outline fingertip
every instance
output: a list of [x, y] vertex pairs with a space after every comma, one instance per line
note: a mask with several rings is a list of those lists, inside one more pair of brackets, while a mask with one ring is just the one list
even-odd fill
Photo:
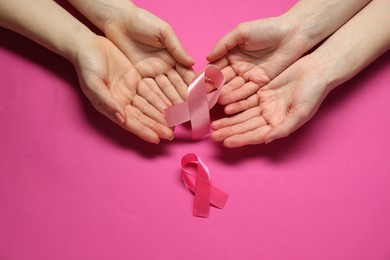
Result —
[[[188, 54], [183, 50], [182, 53], [176, 53], [174, 58], [180, 63], [185, 66], [187, 67], [191, 67], [195, 65], [195, 60]], [[172, 55], [174, 55], [173, 52]]]
[[188, 61], [188, 65], [191, 67], [195, 65], [196, 63], [194, 59], [190, 56], [188, 54], [188, 59], [187, 57]]
[[207, 61], [212, 62], [216, 60], [214, 50], [212, 51], [208, 54], [207, 55], [206, 57]]
[[242, 110], [237, 109], [237, 106], [233, 103], [234, 104], [230, 104], [230, 102], [225, 102], [224, 105], [226, 105], [224, 109], [225, 114], [230, 115], [232, 115], [242, 111]]
[[171, 129], [167, 127], [165, 130], [165, 128], [160, 131], [159, 136], [161, 139], [168, 140], [170, 141], [174, 139], [174, 135], [172, 130]]
[[165, 37], [163, 41], [164, 46], [165, 46], [168, 51], [173, 57], [173, 58], [181, 64], [190, 67], [194, 65], [195, 63], [194, 59], [186, 52], [183, 46], [175, 34], [171, 34], [167, 36], [169, 37]]
[[206, 57], [207, 61], [212, 62], [216, 61], [217, 60], [223, 56], [223, 52], [222, 54], [220, 48], [219, 49], [217, 44], [210, 53], [209, 51], [209, 53]]
[[221, 128], [221, 124], [219, 120], [215, 121], [214, 120], [211, 124], [211, 127], [213, 130], [217, 130]]
[[158, 135], [157, 134], [153, 132], [154, 133], [149, 133], [149, 136], [145, 137], [147, 138], [145, 139], [144, 140], [153, 144], [158, 144], [160, 143], [160, 139]]
[[229, 105], [227, 105], [224, 110], [224, 111], [227, 115], [231, 115], [236, 113], [237, 112], [234, 108], [233, 106]]
[[223, 141], [223, 139], [220, 132], [218, 131], [214, 131], [211, 135], [211, 137], [215, 142], [219, 142]]
[[125, 119], [121, 114], [122, 113], [116, 112], [115, 111], [115, 116], [116, 120], [119, 125], [122, 125], [126, 122]]
[[224, 147], [229, 148], [236, 148], [241, 146], [237, 141], [232, 138], [228, 138], [226, 139], [225, 139], [223, 143]]
[[274, 138], [268, 138], [266, 137], [264, 141], [265, 144], [268, 144], [274, 141], [276, 139]]
[[149, 131], [145, 130], [142, 134], [138, 135], [138, 137], [145, 141], [149, 143], [156, 144], [160, 143], [160, 139], [158, 135], [152, 131]]

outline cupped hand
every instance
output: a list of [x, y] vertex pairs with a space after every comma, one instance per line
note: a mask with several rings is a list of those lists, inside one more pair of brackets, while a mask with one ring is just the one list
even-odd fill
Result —
[[306, 52], [306, 47], [299, 38], [300, 34], [294, 33], [294, 28], [280, 18], [276, 17], [242, 23], [229, 33], [219, 40], [214, 48], [207, 57], [208, 60], [218, 66], [224, 74], [226, 79], [225, 85], [221, 92], [219, 103], [226, 106], [225, 111], [228, 115], [240, 112], [234, 104], [239, 101], [247, 98], [258, 91], [262, 87], [268, 83]]
[[268, 143], [276, 139], [284, 137], [292, 133], [310, 119], [316, 112], [318, 108], [329, 91], [326, 79], [324, 79], [321, 72], [320, 65], [315, 59], [308, 55], [297, 61], [269, 83], [247, 98], [231, 105], [233, 110], [240, 111], [244, 111], [229, 118], [223, 118], [212, 123], [212, 127], [215, 131], [212, 134], [212, 138], [216, 141], [223, 141], [223, 145], [230, 148], [263, 143]]
[[144, 83], [154, 90], [156, 94], [162, 98], [168, 106], [183, 102], [186, 98], [188, 86], [196, 74], [191, 67], [194, 63], [191, 57], [187, 54], [170, 25], [164, 21], [145, 10], [135, 7], [119, 10], [115, 10], [115, 18], [106, 23], [104, 31], [106, 35], [126, 56], [133, 64], [143, 79]]
[[98, 36], [94, 36], [83, 44], [79, 49], [76, 56], [72, 62], [76, 69], [81, 87], [83, 91], [95, 108], [104, 115], [121, 126], [123, 128], [133, 133], [144, 140], [153, 143], [157, 143], [162, 139], [172, 139], [173, 135], [172, 130], [166, 126], [165, 118], [162, 112], [167, 106], [163, 100], [141, 80], [141, 77], [131, 63], [115, 45], [111, 41], [104, 37]]

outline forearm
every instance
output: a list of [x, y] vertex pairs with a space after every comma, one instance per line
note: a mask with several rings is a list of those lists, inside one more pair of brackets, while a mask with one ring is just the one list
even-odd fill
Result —
[[109, 24], [115, 21], [116, 17], [118, 17], [120, 12], [127, 10], [135, 10], [136, 6], [132, 2], [128, 0], [68, 0], [71, 4], [99, 29], [103, 32], [105, 31], [105, 27]]
[[321, 65], [321, 69], [325, 78], [326, 78], [329, 91], [346, 81], [354, 76], [378, 57], [385, 52], [390, 49], [390, 1], [386, 0], [374, 0], [369, 4], [333, 35], [314, 52], [311, 54]]
[[310, 49], [325, 39], [333, 33], [364, 7], [366, 5], [373, 0], [300, 0], [288, 11], [280, 17], [284, 23], [292, 27], [291, 33], [296, 36], [303, 46], [308, 50]]
[[52, 0], [36, 0], [32, 1], [18, 0], [6, 1], [8, 0], [0, 0], [0, 25], [23, 35], [38, 43], [52, 51], [70, 60], [76, 56], [78, 44], [94, 34], [91, 31]]

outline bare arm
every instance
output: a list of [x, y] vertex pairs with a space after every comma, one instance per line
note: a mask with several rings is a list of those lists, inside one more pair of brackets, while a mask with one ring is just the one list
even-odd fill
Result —
[[373, 0], [300, 0], [289, 10], [284, 14], [281, 17], [284, 23], [292, 24], [294, 33], [300, 36], [303, 41], [302, 43], [306, 48], [308, 50], [332, 34], [369, 3]]
[[323, 101], [331, 90], [355, 75], [375, 59], [390, 48], [390, 2], [386, 0], [373, 0], [341, 27], [312, 53], [301, 58], [295, 62], [269, 83], [258, 90], [256, 94], [236, 104], [235, 111], [244, 111], [234, 116], [213, 122], [214, 132], [212, 136], [217, 141], [223, 141], [226, 147], [235, 147], [252, 144], [267, 143], [279, 138], [286, 137], [312, 118]]
[[323, 64], [326, 73], [324, 75], [328, 82], [329, 91], [338, 86], [349, 79], [354, 76], [378, 57], [385, 52], [390, 49], [390, 1], [386, 0], [374, 0], [362, 10], [315, 51], [312, 56]]
[[140, 83], [141, 77], [131, 63], [113, 43], [107, 39], [96, 35], [52, 0], [38, 0], [34, 1], [20, 0], [0, 0], [0, 25], [23, 35], [33, 40], [52, 51], [64, 57], [72, 62], [78, 75], [81, 88], [96, 109], [108, 118], [130, 132], [151, 143], [157, 143], [162, 139], [173, 139], [172, 130], [167, 127], [164, 116], [161, 111], [166, 107], [164, 101], [151, 91], [149, 87]]
[[4, 27], [19, 33], [31, 39], [58, 54], [72, 61], [77, 54], [79, 43], [85, 39], [93, 36], [93, 33], [85, 26], [59, 6], [54, 1], [42, 0], [31, 1], [15, 0], [12, 1], [0, 0], [0, 26]]

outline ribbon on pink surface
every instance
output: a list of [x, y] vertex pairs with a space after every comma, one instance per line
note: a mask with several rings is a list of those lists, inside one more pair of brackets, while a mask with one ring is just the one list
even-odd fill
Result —
[[[172, 127], [181, 124], [190, 120], [192, 129], [192, 138], [198, 138], [206, 134], [210, 131], [210, 118], [209, 111], [216, 103], [218, 99], [220, 91], [224, 83], [224, 77], [221, 71], [216, 66], [208, 65], [205, 69], [190, 85], [188, 91], [188, 96], [187, 101], [184, 102], [165, 109], [165, 113], [167, 121], [169, 127]], [[216, 88], [216, 90], [207, 94], [206, 91], [206, 81], [212, 83]]]
[[[193, 215], [199, 217], [209, 217], [209, 208], [210, 204], [218, 208], [222, 209], [225, 205], [229, 195], [226, 193], [218, 189], [211, 184], [211, 180], [209, 171], [207, 167], [197, 155], [193, 153], [189, 153], [183, 156], [181, 161], [182, 175], [183, 180], [186, 187], [194, 193], [194, 200]], [[195, 175], [189, 172], [191, 164], [196, 165], [197, 170]]]

